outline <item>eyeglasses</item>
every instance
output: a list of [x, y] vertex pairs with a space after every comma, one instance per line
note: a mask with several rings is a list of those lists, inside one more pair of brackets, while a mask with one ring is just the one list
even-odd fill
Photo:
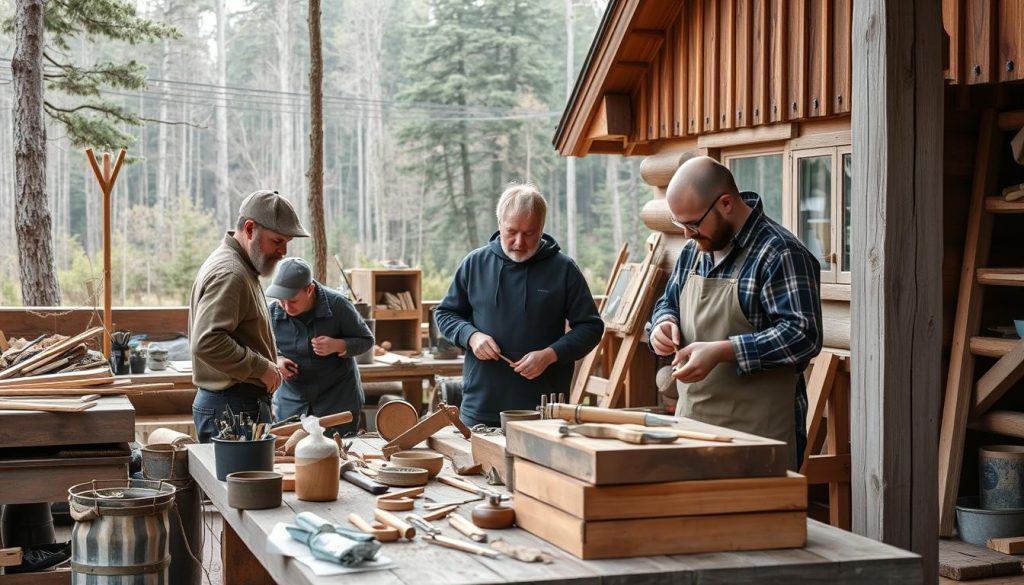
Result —
[[670, 220], [673, 225], [681, 229], [688, 230], [692, 232], [698, 232], [700, 225], [715, 206], [721, 197], [725, 195], [725, 192], [716, 197], [715, 199], [700, 218], [695, 222], [681, 222], [675, 219], [674, 217]]

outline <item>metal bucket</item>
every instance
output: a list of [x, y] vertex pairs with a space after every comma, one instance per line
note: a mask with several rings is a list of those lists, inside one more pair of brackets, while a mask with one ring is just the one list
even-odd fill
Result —
[[987, 510], [1024, 509], [1024, 446], [1008, 445], [991, 445], [980, 448], [980, 507]]
[[988, 539], [1018, 536], [1024, 533], [1024, 509], [988, 510], [978, 509], [978, 497], [965, 497], [957, 499], [956, 514], [959, 537], [965, 542], [985, 547]]
[[186, 480], [190, 478], [188, 471], [188, 459], [187, 452], [184, 448], [180, 449], [171, 444], [150, 444], [142, 448], [142, 470], [144, 479], [163, 480]]
[[169, 511], [174, 501], [175, 487], [164, 481], [127, 480], [97, 480], [73, 486], [68, 490], [71, 515], [76, 522], [72, 532], [72, 554], [71, 559], [72, 585], [164, 585], [168, 583], [168, 569], [171, 559], [169, 552]]

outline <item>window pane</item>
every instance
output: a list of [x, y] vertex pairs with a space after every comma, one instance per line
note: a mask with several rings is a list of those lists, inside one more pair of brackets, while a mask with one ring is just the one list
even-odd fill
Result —
[[799, 237], [814, 256], [818, 258], [823, 271], [832, 270], [831, 257], [831, 170], [832, 156], [825, 155], [798, 159], [798, 214], [797, 223]]
[[782, 171], [783, 159], [781, 154], [757, 156], [730, 159], [729, 164], [730, 169], [734, 175], [738, 188], [742, 191], [754, 191], [760, 195], [764, 206], [765, 214], [779, 223], [783, 223], [783, 175]]
[[851, 271], [851, 260], [852, 238], [851, 219], [852, 211], [851, 207], [852, 189], [852, 159], [850, 154], [842, 154], [842, 170], [843, 174], [842, 183], [843, 227], [843, 253], [841, 271]]

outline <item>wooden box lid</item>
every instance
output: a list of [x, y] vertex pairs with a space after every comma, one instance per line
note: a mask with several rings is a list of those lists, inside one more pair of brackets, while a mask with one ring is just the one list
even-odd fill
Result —
[[683, 418], [675, 426], [683, 429], [734, 437], [734, 441], [729, 443], [680, 439], [673, 444], [636, 445], [610, 439], [595, 439], [578, 436], [561, 437], [559, 427], [567, 423], [561, 420], [518, 421], [507, 424], [507, 453], [531, 461], [594, 485], [648, 483], [672, 481], [753, 477], [785, 476], [788, 464], [789, 452], [785, 443]]

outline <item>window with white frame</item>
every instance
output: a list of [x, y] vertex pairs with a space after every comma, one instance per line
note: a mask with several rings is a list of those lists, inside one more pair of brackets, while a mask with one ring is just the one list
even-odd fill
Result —
[[832, 147], [796, 150], [790, 150], [792, 190], [793, 197], [787, 204], [792, 206], [793, 231], [817, 259], [821, 265], [822, 283], [850, 283], [851, 245], [851, 227], [850, 222], [852, 157], [849, 146]]

